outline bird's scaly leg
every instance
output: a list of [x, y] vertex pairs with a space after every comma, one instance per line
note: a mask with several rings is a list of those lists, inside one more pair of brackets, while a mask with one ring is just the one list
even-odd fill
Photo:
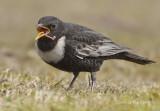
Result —
[[74, 76], [67, 90], [70, 90], [72, 87], [74, 83], [74, 81], [75, 81], [79, 74], [79, 72], [73, 72]]
[[93, 92], [96, 80], [96, 72], [91, 72], [91, 82], [92, 80], [91, 92]]

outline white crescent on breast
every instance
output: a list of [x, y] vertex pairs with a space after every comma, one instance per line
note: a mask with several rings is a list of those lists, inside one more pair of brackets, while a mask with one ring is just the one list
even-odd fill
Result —
[[61, 60], [63, 59], [65, 51], [65, 49], [64, 49], [66, 44], [65, 43], [65, 38], [66, 40], [65, 36], [62, 36], [57, 42], [57, 43], [53, 49], [49, 51], [45, 52], [41, 51], [38, 47], [37, 44], [37, 40], [35, 46], [37, 52], [41, 59], [45, 61], [46, 62], [50, 62], [57, 63]]

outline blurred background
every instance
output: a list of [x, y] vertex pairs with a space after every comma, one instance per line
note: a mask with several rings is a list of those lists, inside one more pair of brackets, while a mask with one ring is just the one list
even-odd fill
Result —
[[[53, 79], [58, 80], [64, 78], [68, 84], [71, 79], [71, 74], [66, 72], [60, 71], [48, 65], [41, 60], [37, 55], [34, 48], [34, 44], [36, 35], [36, 25], [40, 17], [45, 16], [55, 16], [62, 20], [66, 22], [70, 22], [86, 26], [108, 37], [118, 44], [134, 49], [133, 53], [146, 57], [153, 60], [157, 61], [159, 63], [143, 66], [141, 66], [136, 64], [118, 60], [119, 61], [113, 60], [104, 62], [103, 66], [99, 72], [97, 76], [99, 82], [108, 80], [121, 81], [131, 84], [139, 83], [144, 82], [148, 84], [155, 82], [159, 82], [160, 74], [160, 66], [159, 62], [160, 58], [160, 1], [158, 0], [99, 0], [101, 1], [95, 0], [42, 0], [44, 1], [36, 0], [1, 0], [0, 9], [0, 73], [3, 73], [3, 71], [14, 70], [15, 73], [23, 72], [23, 73], [35, 75], [45, 75], [49, 77], [53, 77]], [[77, 83], [79, 83], [87, 78], [89, 74], [87, 73], [82, 73], [78, 79]]]

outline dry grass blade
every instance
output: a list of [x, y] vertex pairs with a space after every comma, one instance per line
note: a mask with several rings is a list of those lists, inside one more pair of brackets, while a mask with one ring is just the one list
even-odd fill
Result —
[[64, 79], [63, 77], [62, 79], [55, 84], [54, 87], [58, 86]]

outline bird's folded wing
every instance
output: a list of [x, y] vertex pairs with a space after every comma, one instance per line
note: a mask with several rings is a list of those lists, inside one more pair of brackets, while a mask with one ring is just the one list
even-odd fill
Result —
[[131, 50], [130, 48], [124, 47], [119, 45], [115, 43], [111, 40], [106, 37], [103, 36], [94, 32], [95, 31], [88, 31], [81, 34], [75, 36], [77, 37], [74, 37], [74, 40], [78, 41], [77, 42], [76, 46], [73, 47], [75, 48], [77, 53], [77, 57], [84, 59], [82, 58], [86, 57], [96, 57], [105, 56], [109, 56], [122, 52], [127, 52]]
[[76, 48], [77, 56], [82, 58], [85, 57], [94, 57], [105, 56], [109, 56], [122, 52], [127, 52], [131, 50], [128, 48], [117, 45], [112, 42], [106, 42], [102, 44], [100, 42], [100, 45], [96, 44], [98, 43], [97, 41], [95, 45], [94, 43], [91, 45], [87, 45], [89, 44], [83, 45], [81, 47], [79, 46]]

